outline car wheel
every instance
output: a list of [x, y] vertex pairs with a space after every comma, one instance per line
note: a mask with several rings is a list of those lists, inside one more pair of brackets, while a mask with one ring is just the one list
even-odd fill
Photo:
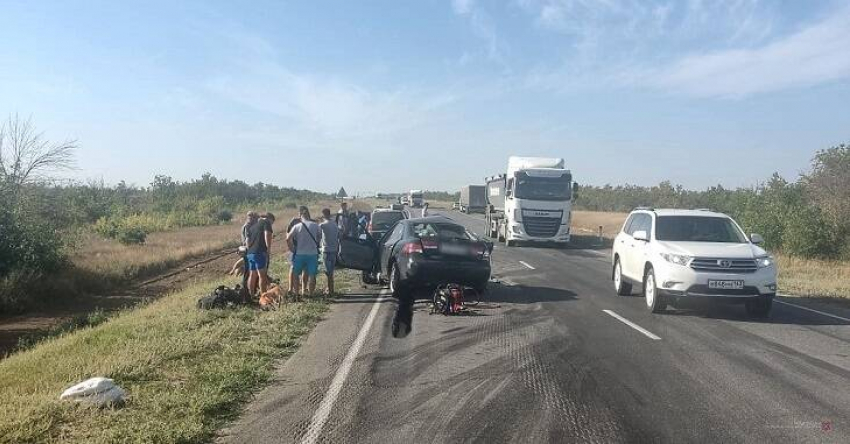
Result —
[[614, 265], [613, 276], [615, 288], [617, 295], [622, 296], [630, 296], [632, 293], [632, 284], [625, 282], [622, 273], [622, 269], [621, 264], [619, 258], [617, 258]]
[[666, 303], [662, 295], [658, 294], [654, 271], [651, 266], [645, 273], [643, 289], [644, 295], [646, 301], [647, 307], [651, 312], [656, 313], [662, 312], [666, 307]]
[[389, 288], [392, 295], [397, 298], [403, 294], [404, 290], [399, 270], [394, 262], [391, 266], [389, 276]]
[[749, 300], [744, 304], [748, 315], [755, 317], [767, 317], [771, 311], [773, 298], [769, 296], [760, 296], [760, 297]]
[[378, 282], [376, 276], [371, 272], [366, 271], [362, 271], [361, 278], [362, 283], [365, 284], [370, 284], [368, 285], [377, 284]]

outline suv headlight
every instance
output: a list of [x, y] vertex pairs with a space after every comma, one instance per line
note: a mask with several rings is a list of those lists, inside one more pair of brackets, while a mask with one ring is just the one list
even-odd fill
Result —
[[691, 259], [691, 257], [686, 255], [675, 254], [665, 253], [660, 253], [661, 257], [667, 261], [671, 263], [683, 266], [687, 266]]
[[759, 268], [767, 268], [772, 266], [776, 263], [773, 257], [769, 255], [765, 255], [767, 256], [760, 256], [755, 258], [756, 261]]

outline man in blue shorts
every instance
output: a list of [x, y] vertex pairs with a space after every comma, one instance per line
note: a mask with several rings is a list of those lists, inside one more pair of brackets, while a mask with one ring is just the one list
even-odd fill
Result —
[[260, 294], [266, 292], [268, 285], [268, 277], [267, 270], [269, 262], [269, 253], [271, 248], [273, 233], [272, 226], [274, 222], [274, 215], [268, 212], [264, 217], [260, 218], [247, 229], [247, 252], [246, 257], [247, 267], [249, 271], [248, 288], [251, 295], [255, 295], [259, 285]]
[[[295, 286], [294, 291], [299, 294], [299, 288], [302, 295], [314, 294], [316, 282], [316, 276], [318, 272], [318, 253], [321, 235], [318, 224], [311, 219], [308, 208], [303, 206], [298, 209], [302, 220], [290, 230], [287, 236], [287, 240], [290, 250], [294, 252], [292, 260], [292, 270], [295, 276], [294, 282]], [[298, 276], [302, 277], [299, 282]]]

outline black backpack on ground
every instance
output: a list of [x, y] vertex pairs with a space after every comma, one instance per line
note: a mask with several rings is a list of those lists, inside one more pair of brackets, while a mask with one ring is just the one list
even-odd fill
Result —
[[236, 305], [241, 305], [247, 303], [241, 290], [241, 286], [239, 285], [232, 289], [222, 285], [217, 288], [210, 294], [199, 299], [197, 303], [197, 308], [207, 310], [219, 308], [220, 309]]

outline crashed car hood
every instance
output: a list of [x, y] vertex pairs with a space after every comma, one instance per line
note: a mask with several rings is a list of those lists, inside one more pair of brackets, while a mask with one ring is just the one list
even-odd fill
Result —
[[658, 245], [667, 252], [695, 257], [720, 258], [731, 258], [751, 259], [766, 254], [764, 250], [755, 245], [747, 243], [727, 243], [705, 242], [669, 242], [659, 241]]

